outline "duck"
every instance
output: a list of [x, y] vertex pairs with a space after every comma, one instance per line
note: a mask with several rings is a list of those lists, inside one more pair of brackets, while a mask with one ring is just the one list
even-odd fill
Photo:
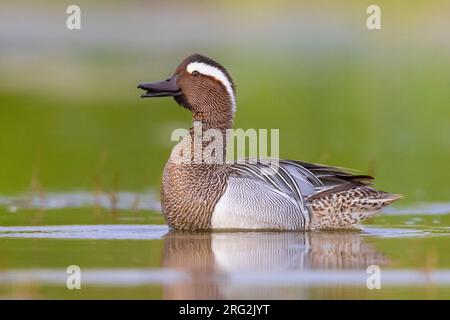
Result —
[[[187, 131], [186, 135], [173, 149], [163, 171], [161, 189], [161, 206], [164, 217], [170, 228], [176, 230], [280, 230], [291, 231], [295, 230], [310, 231], [361, 228], [361, 222], [376, 215], [386, 206], [401, 198], [401, 194], [393, 194], [375, 189], [372, 185], [374, 177], [343, 168], [294, 160], [277, 159], [276, 169], [270, 168], [271, 164], [265, 159], [246, 159], [242, 161], [208, 162], [204, 161], [179, 161], [180, 156], [193, 160], [194, 155], [187, 153], [195, 148], [194, 141], [197, 133], [194, 126]], [[232, 129], [236, 110], [236, 90], [235, 85], [229, 73], [221, 64], [206, 56], [199, 54], [192, 54], [183, 60], [172, 75], [165, 80], [139, 84], [137, 88], [146, 91], [141, 94], [141, 98], [171, 97], [180, 105], [192, 113], [193, 124], [201, 123], [201, 133], [213, 129], [222, 134], [226, 140], [227, 130]], [[206, 143], [202, 142], [200, 147], [207, 148]], [[226, 154], [226, 142], [222, 151]]]

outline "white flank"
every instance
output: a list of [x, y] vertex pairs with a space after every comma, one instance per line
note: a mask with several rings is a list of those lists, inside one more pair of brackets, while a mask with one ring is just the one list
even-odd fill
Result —
[[228, 185], [227, 188], [222, 196], [216, 204], [211, 216], [211, 225], [212, 229], [280, 229], [275, 225], [273, 225], [264, 221], [266, 219], [256, 218], [248, 212], [253, 211], [262, 212], [258, 208], [251, 205], [251, 203], [244, 203], [236, 198], [236, 193], [230, 192], [230, 188]]
[[216, 67], [200, 62], [191, 62], [187, 67], [187, 71], [190, 73], [197, 71], [204, 75], [210, 76], [221, 82], [229, 94], [232, 105], [232, 111], [235, 112], [236, 110], [236, 105], [234, 92], [231, 84], [227, 77], [221, 70]]

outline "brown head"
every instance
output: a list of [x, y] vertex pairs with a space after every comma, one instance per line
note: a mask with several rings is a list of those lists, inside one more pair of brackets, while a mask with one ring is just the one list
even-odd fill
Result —
[[140, 96], [144, 98], [151, 97], [161, 97], [172, 96], [178, 103], [192, 112], [194, 120], [203, 122], [207, 127], [222, 128], [231, 128], [236, 105], [235, 102], [235, 88], [232, 80], [226, 69], [218, 63], [207, 57], [198, 54], [194, 54], [185, 59], [178, 67], [173, 75], [166, 80], [149, 83], [138, 84], [138, 88], [147, 91]]

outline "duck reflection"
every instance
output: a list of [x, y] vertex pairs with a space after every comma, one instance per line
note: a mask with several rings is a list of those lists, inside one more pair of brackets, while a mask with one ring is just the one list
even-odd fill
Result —
[[262, 274], [270, 278], [272, 273], [277, 273], [313, 270], [340, 270], [365, 269], [371, 264], [385, 265], [387, 260], [381, 253], [377, 252], [371, 244], [366, 242], [364, 235], [358, 232], [322, 232], [318, 233], [304, 232], [189, 232], [171, 231], [165, 236], [164, 244], [163, 267], [183, 271], [191, 274], [191, 281], [182, 283], [167, 285], [163, 292], [165, 299], [210, 299], [303, 298], [308, 292], [301, 288], [294, 289], [281, 286], [264, 286], [264, 282], [254, 285], [240, 285], [235, 281], [229, 281], [233, 275]]

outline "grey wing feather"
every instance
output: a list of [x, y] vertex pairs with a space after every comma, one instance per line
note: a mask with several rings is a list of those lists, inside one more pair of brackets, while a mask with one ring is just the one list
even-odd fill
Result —
[[357, 174], [348, 169], [317, 164], [313, 164], [294, 160], [280, 160], [280, 162], [283, 166], [288, 165], [294, 166], [298, 171], [304, 174], [314, 187], [315, 191], [313, 194], [307, 194], [309, 196], [322, 191], [349, 184], [349, 183], [359, 185], [369, 185], [373, 179], [373, 176]]
[[[368, 185], [373, 178], [371, 176], [354, 174], [350, 170], [317, 164], [313, 164], [294, 160], [280, 160], [276, 161], [264, 160], [246, 159], [244, 163], [236, 163], [231, 165], [234, 177], [238, 177], [255, 180], [262, 184], [267, 185], [274, 195], [277, 193], [282, 193], [294, 202], [302, 218], [302, 225], [308, 224], [310, 220], [311, 214], [307, 205], [308, 198], [322, 193], [349, 187], [354, 186]], [[260, 201], [265, 202], [264, 197]], [[252, 189], [247, 191], [251, 193]]]
[[238, 216], [239, 225], [252, 226], [259, 226], [256, 228], [265, 229], [306, 229], [309, 225], [309, 215], [304, 213], [300, 208], [296, 199], [289, 194], [276, 188], [269, 183], [261, 179], [242, 175], [238, 176], [231, 176], [228, 180], [227, 189], [219, 202], [226, 204], [227, 217]]

